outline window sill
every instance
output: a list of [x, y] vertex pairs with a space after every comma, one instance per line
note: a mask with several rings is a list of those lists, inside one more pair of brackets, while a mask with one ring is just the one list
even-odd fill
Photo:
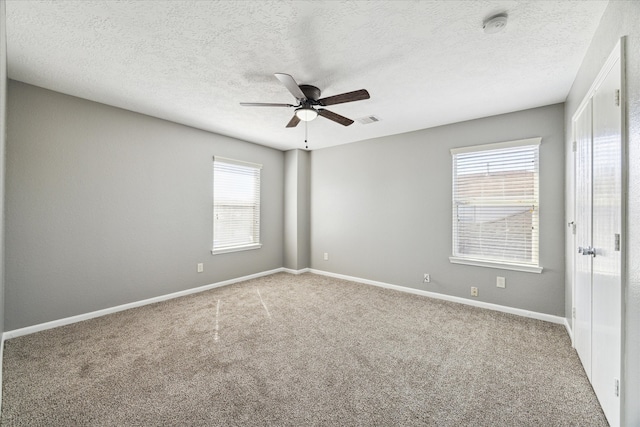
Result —
[[543, 267], [525, 264], [509, 263], [503, 262], [482, 260], [476, 259], [451, 256], [449, 259], [451, 263], [491, 268], [510, 270], [533, 273], [542, 273]]
[[242, 251], [258, 249], [261, 248], [262, 244], [258, 243], [257, 244], [253, 244], [241, 246], [231, 247], [226, 248], [214, 249], [211, 251], [212, 255], [217, 255], [227, 253], [238, 252]]

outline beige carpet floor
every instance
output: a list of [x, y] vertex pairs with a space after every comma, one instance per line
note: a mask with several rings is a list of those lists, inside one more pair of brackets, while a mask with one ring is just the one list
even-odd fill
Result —
[[604, 417], [563, 326], [311, 274], [296, 276], [282, 273], [13, 339], [4, 344], [2, 426], [250, 426], [254, 425], [313, 426], [607, 426]]

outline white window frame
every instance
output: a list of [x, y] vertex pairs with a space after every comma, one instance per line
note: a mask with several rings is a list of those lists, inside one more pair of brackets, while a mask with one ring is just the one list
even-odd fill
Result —
[[[260, 185], [262, 165], [218, 156], [213, 157], [213, 192], [212, 190], [213, 200], [212, 237], [213, 237], [211, 253], [214, 255], [242, 251], [257, 249], [262, 247], [260, 232], [260, 200], [261, 196], [260, 191]], [[237, 173], [240, 174], [244, 168], [246, 176], [247, 168], [257, 172], [257, 179], [254, 179], [254, 196], [252, 202], [249, 206], [252, 206], [254, 211], [253, 219], [254, 223], [252, 233], [253, 241], [249, 242], [235, 243], [230, 242], [216, 245], [216, 215], [218, 214], [216, 206], [216, 164], [232, 169], [237, 166]]]
[[[539, 189], [539, 147], [542, 137], [519, 140], [464, 147], [451, 149], [452, 161], [452, 254], [449, 258], [451, 263], [494, 268], [536, 273], [541, 273], [543, 269], [539, 264], [539, 204], [540, 200]], [[480, 255], [464, 255], [456, 253], [457, 233], [458, 229], [457, 206], [460, 202], [456, 197], [456, 162], [458, 154], [505, 149], [524, 146], [538, 146], [534, 186], [535, 185], [536, 199], [523, 201], [521, 206], [527, 206], [531, 205], [536, 212], [535, 223], [532, 234], [532, 247], [534, 261], [530, 262], [521, 262], [493, 257], [484, 257]], [[481, 197], [477, 199], [481, 203], [492, 203], [490, 198], [483, 199]]]

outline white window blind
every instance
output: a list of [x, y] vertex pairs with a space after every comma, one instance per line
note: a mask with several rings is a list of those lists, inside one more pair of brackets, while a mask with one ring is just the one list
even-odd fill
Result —
[[213, 165], [213, 254], [260, 248], [260, 183], [261, 165], [233, 160], [214, 156]]
[[453, 160], [453, 253], [452, 262], [468, 263], [463, 260], [485, 261], [489, 263], [522, 265], [527, 272], [526, 266], [539, 266], [539, 150], [540, 138], [531, 139], [455, 149], [451, 149]]

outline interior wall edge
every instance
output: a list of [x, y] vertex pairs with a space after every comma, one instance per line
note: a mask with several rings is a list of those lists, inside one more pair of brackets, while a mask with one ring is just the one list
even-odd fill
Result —
[[[6, 4], [5, 0], [0, 0], [0, 110], [0, 334], [3, 333], [5, 325], [5, 257], [5, 211], [6, 207], [5, 202], [6, 195], [5, 188], [6, 159], [7, 111], [7, 57], [6, 34]], [[4, 338], [0, 339], [0, 411], [2, 406], [2, 364], [3, 358]]]

